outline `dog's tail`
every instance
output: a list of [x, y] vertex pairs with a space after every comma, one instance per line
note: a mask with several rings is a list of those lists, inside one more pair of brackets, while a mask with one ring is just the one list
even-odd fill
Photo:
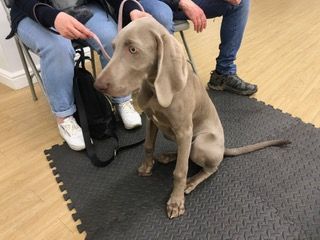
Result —
[[257, 143], [250, 145], [245, 146], [236, 148], [225, 148], [224, 156], [237, 156], [243, 154], [249, 153], [255, 151], [271, 146], [283, 146], [287, 145], [291, 143], [289, 140], [269, 140], [271, 141], [266, 141]]

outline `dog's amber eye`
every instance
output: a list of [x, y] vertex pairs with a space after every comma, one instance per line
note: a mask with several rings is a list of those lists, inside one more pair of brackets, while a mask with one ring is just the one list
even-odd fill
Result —
[[134, 47], [129, 47], [129, 52], [133, 54], [135, 54], [137, 51], [138, 50]]

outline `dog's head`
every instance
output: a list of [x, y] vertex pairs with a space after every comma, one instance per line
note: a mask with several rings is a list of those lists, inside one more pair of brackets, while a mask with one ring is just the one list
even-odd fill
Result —
[[95, 83], [96, 88], [106, 94], [113, 96], [124, 96], [129, 94], [133, 91], [140, 88], [145, 80], [154, 89], [158, 100], [161, 106], [166, 107], [170, 105], [174, 94], [184, 88], [187, 80], [187, 74], [188, 70], [187, 63], [184, 53], [180, 45], [176, 40], [164, 27], [151, 17], [144, 17], [132, 22], [119, 32], [113, 43], [114, 49], [114, 53], [110, 62], [102, 71], [99, 75]]

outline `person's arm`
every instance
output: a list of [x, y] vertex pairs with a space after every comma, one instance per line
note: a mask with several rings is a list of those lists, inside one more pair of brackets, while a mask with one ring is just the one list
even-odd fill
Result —
[[[131, 21], [145, 16], [150, 16], [150, 15], [142, 11], [141, 10], [138, 4], [131, 0], [129, 0], [125, 2], [123, 8], [123, 27]], [[118, 16], [121, 3], [124, 0], [107, 0], [109, 4], [113, 7], [116, 13], [116, 17]]]
[[[135, 9], [140, 10], [139, 6], [133, 1], [129, 0], [124, 4], [123, 11], [123, 16], [125, 17], [129, 17], [130, 12]], [[119, 13], [119, 10], [121, 3], [124, 0], [107, 0], [108, 3], [112, 6], [115, 11], [115, 12], [118, 16]]]
[[224, 0], [233, 5], [239, 5], [241, 2], [241, 0]]
[[[180, 0], [161, 0], [164, 2], [168, 5], [169, 5], [172, 10], [175, 11], [179, 10], [179, 6]], [[239, 5], [241, 2], [241, 0], [224, 0], [226, 1], [233, 5]]]
[[[203, 10], [191, 0], [163, 0], [166, 4], [170, 6], [173, 11], [175, 11], [182, 10], [187, 17], [193, 22], [195, 31], [200, 32], [206, 28], [207, 24], [207, 22], [205, 14]], [[239, 5], [241, 2], [241, 0], [224, 0], [227, 2], [233, 5]]]
[[179, 9], [181, 9], [188, 18], [193, 22], [195, 31], [200, 32], [204, 29], [205, 29], [207, 25], [207, 21], [206, 16], [203, 10], [191, 0], [179, 0]]
[[53, 27], [56, 16], [60, 13], [60, 11], [48, 5], [43, 4], [36, 0], [16, 0], [15, 2], [16, 6], [20, 9], [29, 17], [46, 27]]
[[[174, 12], [179, 10], [183, 11], [186, 16], [193, 22], [195, 31], [200, 32], [206, 28], [207, 22], [206, 17], [203, 10], [191, 0], [163, 0]], [[238, 1], [240, 0], [235, 0]]]
[[76, 39], [85, 39], [92, 38], [94, 35], [89, 29], [75, 18], [68, 14], [64, 12], [60, 12], [56, 17], [54, 22], [54, 26], [56, 30], [60, 33], [60, 35], [66, 38], [71, 40]]
[[70, 39], [80, 39], [78, 38], [84, 39], [92, 37], [91, 31], [73, 17], [46, 4], [41, 3], [36, 0], [16, 0], [15, 2], [16, 6], [22, 10], [27, 16], [38, 22], [45, 27], [50, 28], [48, 27], [53, 27], [64, 37]]

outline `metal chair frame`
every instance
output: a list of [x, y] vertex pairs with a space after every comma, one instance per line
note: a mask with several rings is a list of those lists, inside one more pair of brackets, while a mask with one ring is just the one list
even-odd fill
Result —
[[179, 32], [181, 38], [187, 54], [189, 59], [189, 61], [191, 65], [194, 72], [195, 73], [197, 74], [197, 71], [189, 48], [187, 42], [185, 38], [184, 31], [189, 29], [190, 25], [188, 21], [186, 20], [175, 20], [174, 23], [174, 32]]
[[[43, 83], [42, 78], [40, 74], [40, 69], [37, 69], [37, 68], [32, 57], [30, 53], [30, 49], [21, 41], [17, 35], [16, 33], [13, 38], [14, 38], [16, 45], [25, 73], [31, 93], [33, 99], [35, 102], [38, 98], [35, 91], [33, 80], [34, 77], [40, 85], [42, 92], [46, 95], [45, 89]], [[92, 71], [95, 78], [96, 76], [96, 66], [94, 56], [94, 52], [92, 48], [90, 47], [77, 42], [73, 42], [73, 45], [75, 49], [89, 47], [90, 49], [90, 59], [92, 67]], [[8, 19], [9, 23], [11, 22], [9, 10], [12, 6], [12, 0], [1, 0], [4, 9]], [[30, 66], [31, 70], [30, 72], [29, 68]]]

